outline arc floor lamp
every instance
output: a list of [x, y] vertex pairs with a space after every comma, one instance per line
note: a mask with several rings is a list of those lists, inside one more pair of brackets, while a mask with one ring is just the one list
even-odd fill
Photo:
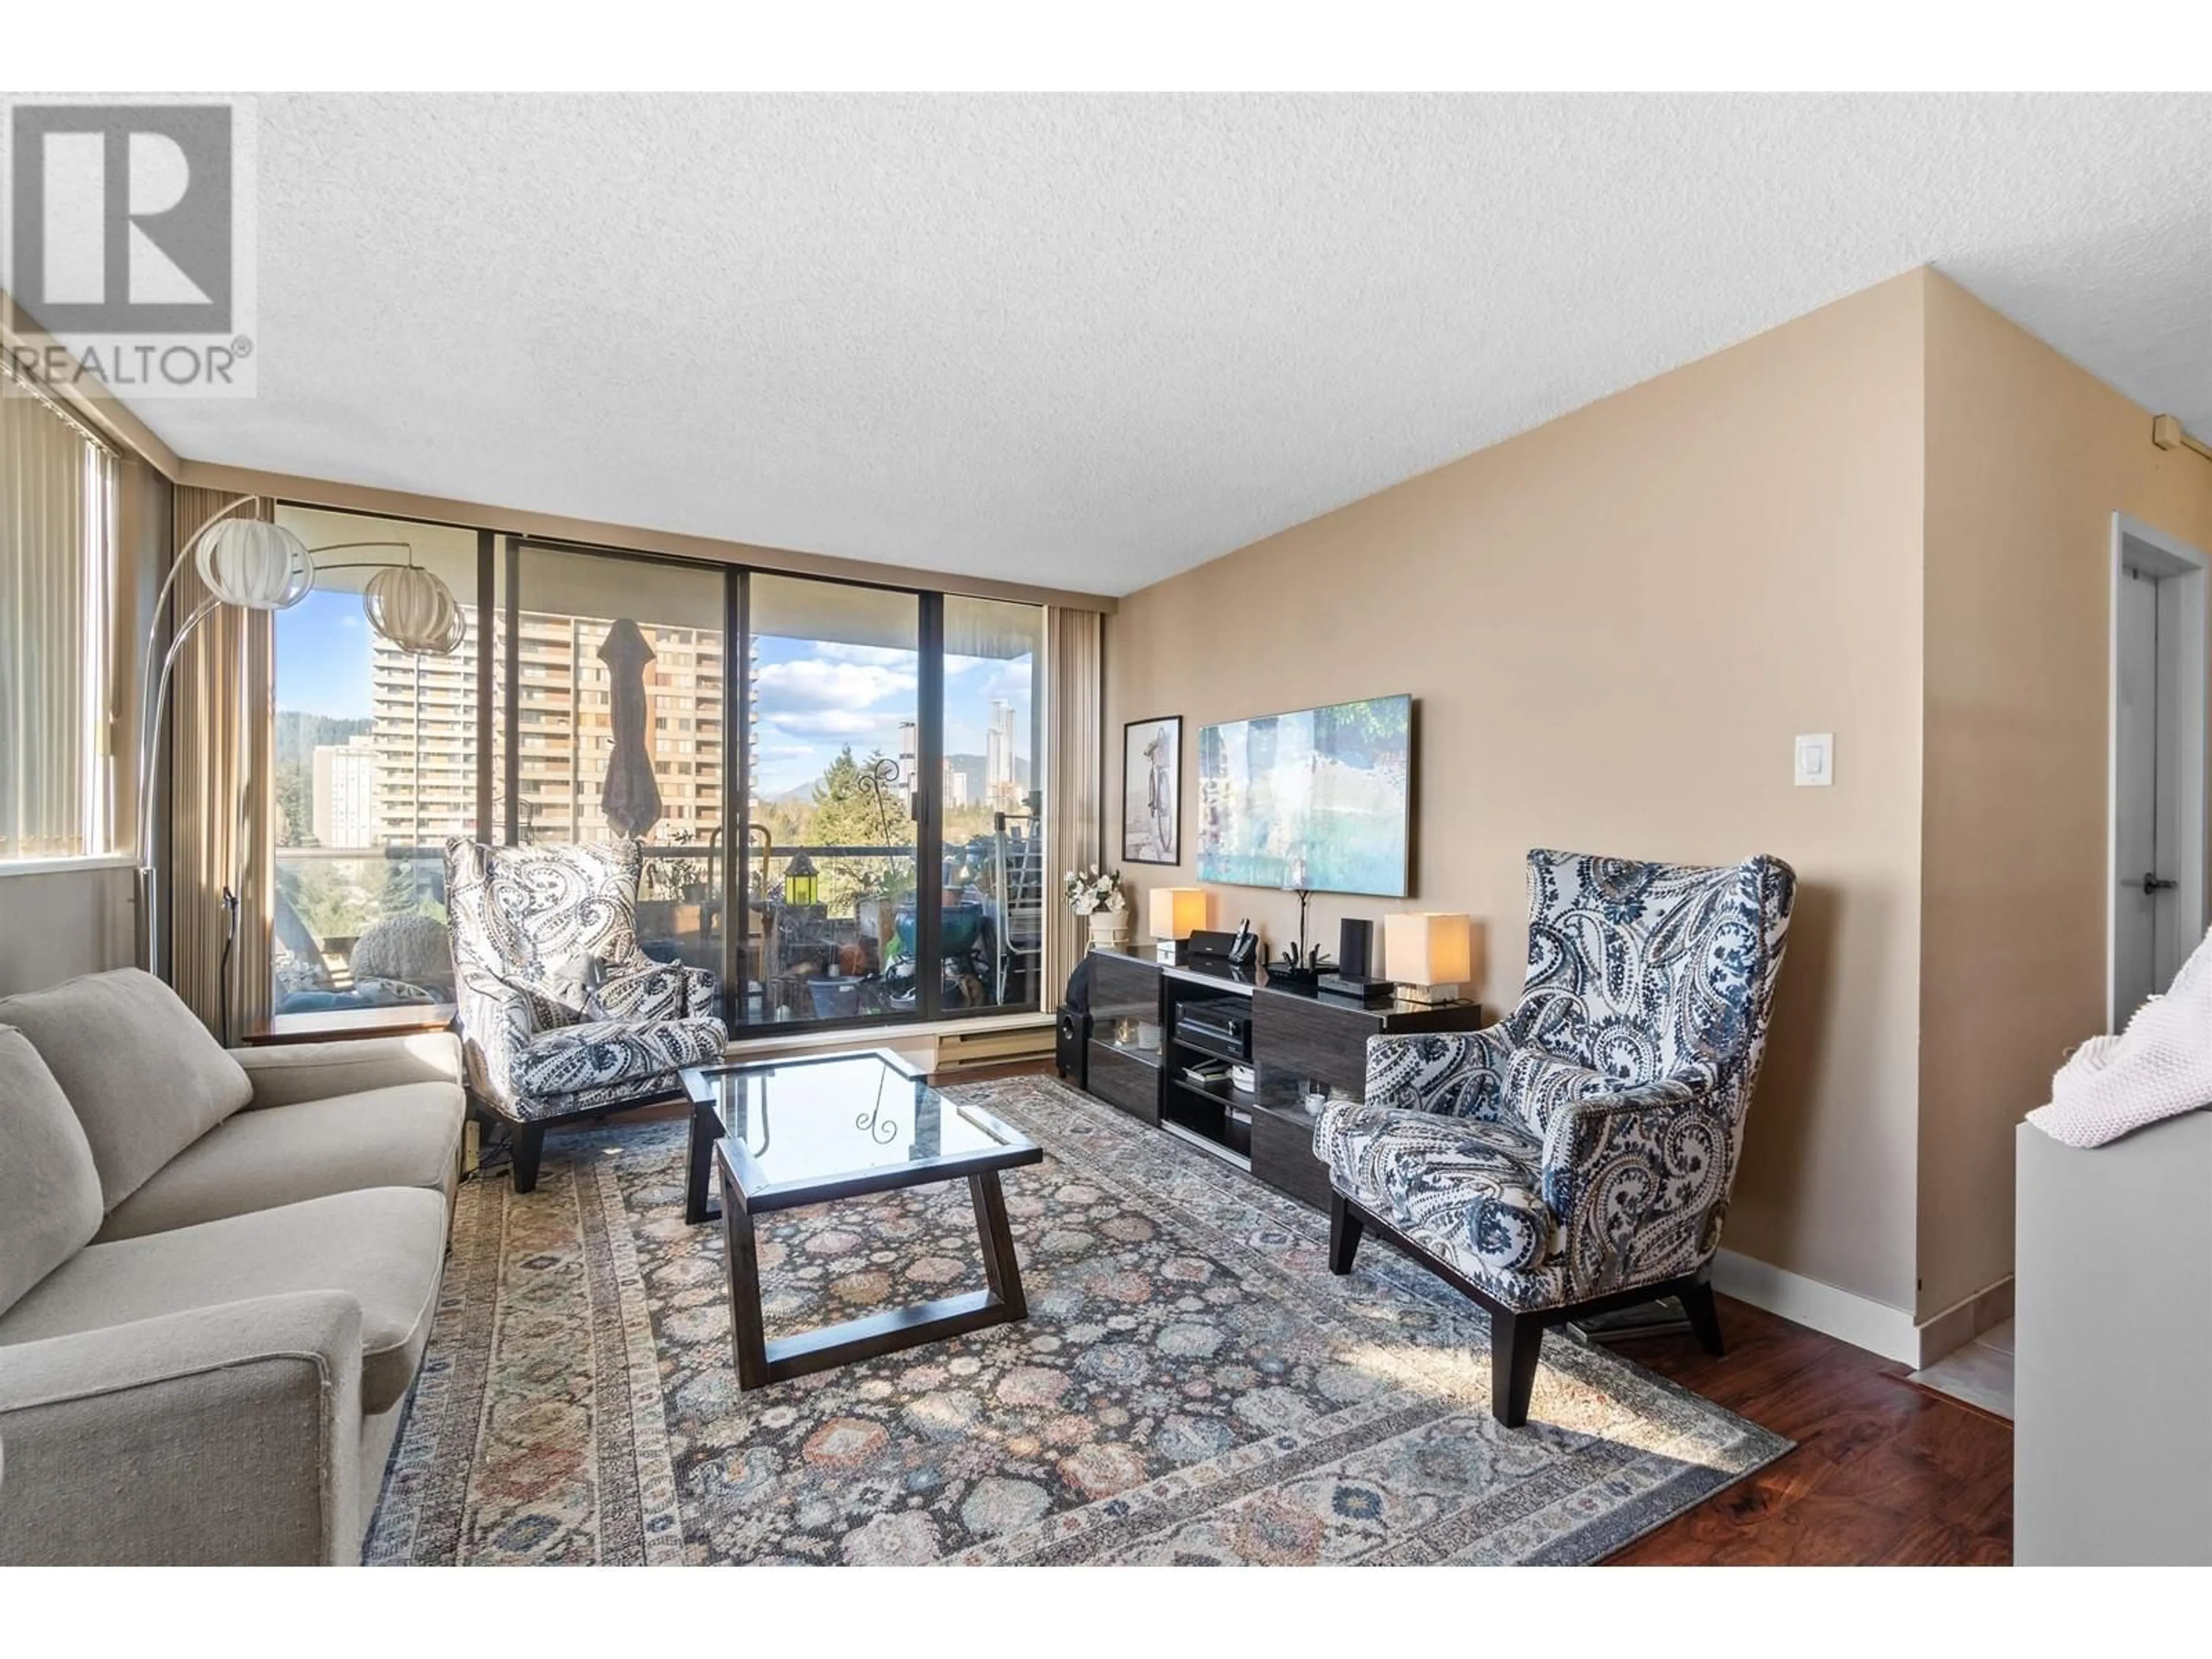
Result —
[[[139, 963], [154, 968], [159, 905], [154, 793], [169, 692], [178, 657], [198, 627], [222, 605], [270, 611], [290, 608], [313, 591], [319, 570], [374, 568], [363, 589], [363, 611], [377, 635], [410, 654], [451, 655], [466, 639], [466, 617], [447, 585], [434, 573], [416, 566], [411, 544], [395, 541], [343, 543], [310, 550], [292, 530], [258, 516], [268, 498], [244, 495], [209, 515], [185, 541], [159, 592], [142, 662], [138, 709], [142, 717], [137, 775], [139, 866], [137, 874]], [[186, 561], [193, 561], [208, 597], [179, 623], [155, 666], [163, 615]], [[368, 561], [317, 564], [321, 555], [374, 549], [398, 550], [406, 556], [403, 563]]]

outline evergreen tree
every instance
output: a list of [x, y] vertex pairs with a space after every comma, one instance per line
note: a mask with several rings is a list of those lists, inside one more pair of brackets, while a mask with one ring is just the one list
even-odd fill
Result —
[[[888, 766], [881, 751], [872, 752], [865, 762], [856, 760], [848, 744], [832, 762], [813, 790], [813, 810], [805, 839], [817, 846], [906, 847], [913, 842], [913, 829], [903, 796], [893, 784], [878, 791], [871, 776]], [[821, 899], [833, 916], [850, 916], [856, 901], [864, 896], [893, 896], [913, 889], [912, 858], [878, 856], [817, 859]]]

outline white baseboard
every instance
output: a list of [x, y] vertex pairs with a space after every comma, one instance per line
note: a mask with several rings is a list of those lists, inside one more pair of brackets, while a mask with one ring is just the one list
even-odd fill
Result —
[[1712, 1282], [1718, 1291], [1895, 1361], [1919, 1366], [1920, 1337], [1911, 1313], [1723, 1249], [1713, 1260]]

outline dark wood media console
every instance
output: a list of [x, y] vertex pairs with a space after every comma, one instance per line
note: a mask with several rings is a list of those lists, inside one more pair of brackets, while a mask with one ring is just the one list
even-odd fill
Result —
[[[1087, 1091], [1133, 1116], [1206, 1146], [1283, 1191], [1324, 1210], [1330, 1199], [1326, 1170], [1311, 1152], [1316, 1109], [1307, 1107], [1310, 1095], [1359, 1098], [1364, 1086], [1366, 1043], [1375, 1035], [1474, 1030], [1483, 1022], [1480, 1005], [1467, 1001], [1433, 1006], [1398, 1002], [1367, 1008], [1309, 991], [1270, 986], [1264, 969], [1239, 968], [1202, 957], [1172, 966], [1155, 960], [1151, 951], [1091, 950], [1091, 1019], [1083, 1073]], [[1255, 1090], [1191, 1082], [1183, 1068], [1209, 1060], [1243, 1060], [1255, 1067]], [[1241, 1043], [1186, 1023], [1190, 1010], [1225, 1002], [1231, 1018], [1245, 1015]]]

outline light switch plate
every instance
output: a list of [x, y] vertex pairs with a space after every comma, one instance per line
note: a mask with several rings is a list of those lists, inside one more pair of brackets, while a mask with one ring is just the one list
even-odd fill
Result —
[[1799, 787], [1832, 787], [1833, 781], [1834, 758], [1834, 738], [1832, 733], [1800, 734], [1795, 738], [1794, 782]]

